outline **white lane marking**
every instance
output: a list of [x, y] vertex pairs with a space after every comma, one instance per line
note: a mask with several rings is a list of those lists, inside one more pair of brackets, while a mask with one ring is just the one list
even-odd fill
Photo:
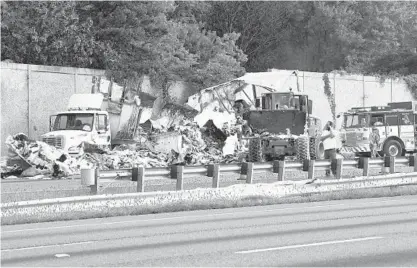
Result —
[[64, 246], [77, 245], [86, 244], [90, 244], [96, 242], [94, 241], [85, 241], [81, 242], [67, 243], [61, 244], [47, 245], [28, 247], [18, 248], [6, 249], [2, 249], [1, 252], [9, 252], [14, 251], [29, 250], [34, 249], [47, 248]]
[[[192, 218], [203, 218], [219, 216], [230, 215], [249, 214], [279, 211], [290, 210], [298, 210], [319, 208], [344, 206], [347, 204], [341, 204], [319, 205], [315, 206], [299, 207], [290, 207], [274, 209], [260, 210], [244, 211], [221, 213], [217, 213], [205, 215], [198, 215], [182, 216], [161, 218], [147, 219], [140, 219], [123, 221], [109, 222], [100, 223], [99, 222], [100, 226], [109, 225], [129, 223], [149, 222], [156, 221], [172, 220]], [[36, 231], [56, 229], [61, 229], [79, 227], [97, 226], [98, 223], [88, 223], [84, 224], [70, 225], [60, 226], [56, 226], [35, 228], [14, 230], [4, 231], [2, 229], [2, 234], [7, 233], [14, 233], [28, 231]], [[372, 202], [368, 202], [365, 204], [377, 204], [391, 202], [408, 201], [405, 199], [397, 199], [395, 200], [381, 200]], [[353, 207], [362, 208], [363, 204], [358, 202], [357, 206], [351, 206]]]
[[296, 245], [286, 246], [271, 248], [259, 249], [235, 252], [235, 253], [240, 254], [256, 253], [261, 252], [272, 251], [279, 250], [292, 249], [308, 247], [317, 246], [328, 245], [337, 244], [348, 243], [364, 241], [371, 240], [381, 239], [384, 237], [365, 237], [363, 238], [352, 239], [346, 240], [339, 240], [323, 242], [320, 242], [308, 244], [302, 244]]
[[336, 204], [332, 205], [323, 205], [313, 206], [298, 208], [290, 207], [275, 209], [264, 210], [250, 211], [230, 212], [224, 213], [217, 213], [205, 215], [180, 216], [174, 217], [159, 218], [149, 219], [142, 219], [122, 221], [110, 222], [98, 223], [94, 223], [74, 225], [58, 226], [46, 227], [26, 229], [3, 231], [1, 233], [13, 233], [27, 231], [34, 231], [55, 229], [59, 229], [76, 227], [97, 226], [97, 224], [104, 225], [110, 225], [128, 223], [148, 222], [153, 221], [173, 220], [177, 219], [198, 218], [204, 218], [216, 216], [230, 215], [243, 214], [248, 214], [268, 212], [288, 210], [320, 208], [327, 207], [342, 206], [345, 204]]
[[68, 254], [55, 254], [54, 256], [58, 258], [69, 257], [71, 256]]

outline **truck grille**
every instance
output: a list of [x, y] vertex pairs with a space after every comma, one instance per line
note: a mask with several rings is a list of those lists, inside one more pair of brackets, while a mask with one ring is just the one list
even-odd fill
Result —
[[353, 132], [349, 133], [350, 132], [346, 133], [346, 144], [344, 145], [351, 146], [356, 146], [357, 142], [358, 142], [357, 139], [357, 133]]
[[46, 138], [43, 138], [43, 142], [44, 142], [49, 145], [59, 149], [62, 149], [63, 146], [62, 141], [62, 137], [50, 137]]

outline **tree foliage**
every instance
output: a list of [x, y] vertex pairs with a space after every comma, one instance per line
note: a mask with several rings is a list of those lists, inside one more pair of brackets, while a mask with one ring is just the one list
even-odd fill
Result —
[[94, 38], [92, 31], [92, 22], [88, 20], [81, 22], [75, 10], [76, 6], [75, 2], [2, 2], [2, 8], [1, 43], [2, 47], [1, 56], [2, 59], [9, 59], [15, 62], [37, 64], [60, 65], [83, 67], [96, 66], [96, 60], [100, 50], [100, 46]]
[[2, 12], [2, 58], [24, 63], [102, 68], [117, 82], [149, 74], [154, 84], [160, 87], [166, 97], [171, 82], [181, 80], [193, 83], [197, 88], [209, 86], [243, 75], [245, 70], [241, 65], [246, 61], [246, 55], [235, 45], [239, 35], [235, 33], [226, 34], [220, 38], [215, 32], [205, 30], [203, 24], [199, 22], [204, 13], [202, 8], [198, 8], [195, 3], [155, 2], [7, 2]]
[[404, 75], [416, 73], [417, 59], [417, 2], [388, 1], [383, 2], [361, 1], [294, 1], [290, 2], [276, 1], [258, 1], [168, 2], [153, 1], [141, 2], [104, 1], [26, 2], [6, 2], [2, 1], [2, 49], [1, 58], [23, 63], [74, 66], [106, 69], [117, 81], [146, 74], [151, 76], [153, 82], [166, 92], [173, 80], [181, 80], [191, 82], [198, 88], [210, 86], [241, 75], [245, 71], [265, 71], [270, 68], [289, 69], [323, 72], [338, 70], [367, 74]]
[[[208, 27], [220, 33], [234, 31], [242, 33], [238, 43], [249, 58], [245, 66], [250, 71], [263, 71], [269, 68], [292, 69], [326, 72], [339, 69], [370, 74], [381, 72], [412, 72], [414, 61], [409, 59], [415, 54], [414, 50], [417, 46], [417, 11], [417, 2], [398, 2], [394, 1], [382, 2], [357, 1], [313, 2], [265, 2], [214, 2], [212, 12], [207, 21]], [[397, 60], [395, 64], [386, 65], [394, 56]]]

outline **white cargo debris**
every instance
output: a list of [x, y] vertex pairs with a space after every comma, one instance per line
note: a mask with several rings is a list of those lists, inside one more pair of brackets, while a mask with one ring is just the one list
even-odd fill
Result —
[[235, 134], [230, 136], [226, 139], [225, 144], [222, 151], [223, 152], [223, 156], [232, 155], [234, 155], [239, 143], [238, 141], [237, 134]]

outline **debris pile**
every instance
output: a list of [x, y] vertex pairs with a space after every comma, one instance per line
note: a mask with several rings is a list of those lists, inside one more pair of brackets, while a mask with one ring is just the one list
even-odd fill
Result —
[[34, 176], [44, 174], [51, 174], [55, 176], [70, 176], [77, 172], [78, 168], [77, 161], [64, 152], [46, 144], [45, 142], [30, 140], [24, 133], [20, 133], [13, 136], [9, 136], [6, 140], [6, 144], [12, 152], [16, 154], [30, 166], [30, 168], [23, 171], [21, 175]]
[[[10, 150], [17, 155], [31, 167], [23, 171], [17, 166], [10, 167], [4, 166], [2, 170], [2, 177], [13, 175], [21, 175], [27, 177], [32, 177], [42, 175], [51, 175], [55, 177], [66, 177], [80, 173], [81, 167], [98, 167], [102, 170], [131, 168], [135, 166], [154, 167], [167, 167], [171, 165], [206, 165], [216, 163], [229, 163], [243, 160], [241, 154], [242, 149], [239, 145], [237, 125], [230, 128], [226, 126], [221, 130], [216, 127], [211, 119], [201, 128], [195, 123], [190, 120], [184, 119], [179, 126], [174, 126], [169, 129], [156, 130], [149, 133], [141, 133], [142, 142], [134, 144], [117, 146], [112, 151], [95, 151], [83, 150], [78, 156], [71, 156], [65, 152], [40, 141], [30, 140], [26, 135], [21, 133], [7, 138], [6, 143]], [[155, 143], [151, 136], [166, 133], [175, 133], [179, 134], [182, 138], [182, 146], [177, 151], [172, 150], [166, 154], [155, 149]]]
[[5, 178], [11, 176], [18, 176], [22, 174], [23, 170], [21, 167], [16, 164], [15, 164], [12, 166], [7, 166], [7, 160], [5, 163], [1, 163], [0, 169], [1, 177], [1, 178]]

